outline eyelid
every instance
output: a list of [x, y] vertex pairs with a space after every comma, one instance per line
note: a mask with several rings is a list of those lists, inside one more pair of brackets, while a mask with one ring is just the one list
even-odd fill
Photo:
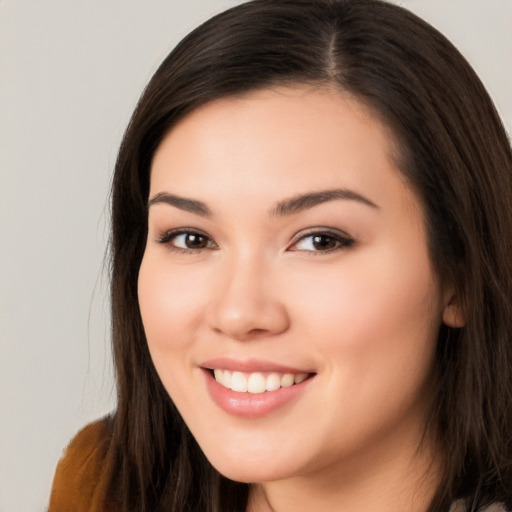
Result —
[[[214, 241], [208, 234], [201, 230], [194, 228], [178, 228], [167, 230], [155, 237], [155, 241], [156, 243], [168, 246], [170, 250], [185, 253], [198, 253], [205, 249], [217, 249], [218, 247]], [[181, 235], [192, 235], [198, 235], [204, 237], [213, 244], [213, 247], [194, 248], [183, 248], [170, 244], [171, 241]]]
[[[308, 229], [307, 231], [296, 234], [293, 238], [287, 250], [307, 252], [317, 254], [325, 254], [345, 249], [351, 247], [355, 244], [354, 238], [347, 234], [347, 233], [337, 229], [322, 227]], [[293, 249], [293, 247], [303, 240], [316, 235], [329, 237], [342, 244], [338, 247], [322, 250]]]
[[[288, 251], [293, 251], [317, 254], [325, 254], [342, 250], [354, 245], [355, 241], [350, 235], [338, 229], [322, 227], [316, 227], [297, 233], [293, 238], [287, 248]], [[167, 230], [155, 237], [156, 243], [168, 246], [170, 250], [183, 253], [198, 253], [205, 249], [218, 249], [216, 242], [205, 232], [199, 229], [186, 227]], [[319, 236], [324, 236], [332, 239], [339, 244], [337, 247], [324, 249], [326, 250], [293, 249], [298, 243], [314, 235]], [[206, 247], [192, 248], [179, 247], [169, 242], [181, 235], [198, 235], [206, 238], [208, 242]]]

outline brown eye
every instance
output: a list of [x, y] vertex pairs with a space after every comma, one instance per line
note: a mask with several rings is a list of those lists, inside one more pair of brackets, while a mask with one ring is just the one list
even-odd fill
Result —
[[303, 251], [313, 253], [326, 253], [339, 250], [350, 247], [354, 244], [354, 240], [342, 234], [327, 232], [314, 232], [302, 236], [291, 246], [290, 250], [295, 251]]
[[206, 236], [194, 233], [183, 234], [184, 240], [184, 244], [187, 248], [192, 249], [201, 249], [207, 247], [208, 242], [208, 238]]
[[213, 249], [217, 248], [216, 244], [212, 241], [210, 237], [205, 234], [199, 232], [188, 230], [175, 230], [167, 233], [157, 239], [158, 243], [163, 244], [176, 251], [186, 251], [188, 252], [199, 251], [203, 249]]
[[312, 246], [317, 250], [322, 251], [329, 250], [333, 249], [337, 247], [340, 242], [329, 235], [321, 234], [319, 235], [314, 235], [312, 238]]

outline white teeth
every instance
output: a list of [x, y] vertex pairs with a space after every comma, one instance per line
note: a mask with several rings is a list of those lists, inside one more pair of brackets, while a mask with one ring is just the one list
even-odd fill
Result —
[[226, 388], [239, 392], [247, 392], [255, 394], [262, 393], [266, 391], [274, 391], [283, 387], [289, 387], [294, 384], [298, 384], [304, 381], [309, 375], [305, 373], [299, 374], [285, 374], [271, 373], [266, 376], [260, 372], [250, 373], [245, 373], [236, 371], [232, 372], [228, 370], [214, 369], [214, 376], [216, 381]]
[[253, 393], [263, 393], [266, 389], [266, 380], [264, 376], [260, 373], [254, 373], [250, 375], [250, 376], [247, 382], [247, 388], [248, 392]]
[[217, 369], [215, 369], [214, 372], [214, 376], [216, 381], [219, 382], [223, 382], [223, 377], [224, 373], [223, 370]]
[[279, 389], [281, 386], [281, 379], [280, 375], [276, 373], [272, 373], [267, 377], [266, 390], [269, 391], [273, 391]]
[[231, 388], [233, 391], [242, 392], [247, 392], [248, 388], [247, 387], [248, 384], [246, 376], [243, 373], [239, 372], [233, 372], [231, 380]]
[[228, 370], [224, 370], [223, 373], [222, 379], [219, 381], [223, 386], [227, 388], [231, 388], [232, 372]]
[[292, 374], [284, 374], [281, 378], [281, 386], [284, 387], [289, 387], [293, 385], [294, 383], [294, 375]]
[[294, 377], [294, 383], [297, 384], [298, 384], [302, 382], [306, 379], [308, 375], [306, 374], [296, 374]]

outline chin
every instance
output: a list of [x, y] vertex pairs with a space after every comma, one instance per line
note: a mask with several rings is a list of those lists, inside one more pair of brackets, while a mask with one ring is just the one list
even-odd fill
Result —
[[275, 460], [275, 455], [272, 460], [266, 459], [250, 460], [245, 454], [241, 453], [235, 454], [234, 456], [224, 453], [211, 458], [206, 454], [208, 459], [213, 466], [220, 474], [229, 479], [237, 482], [246, 483], [258, 483], [281, 480], [291, 476], [295, 471], [292, 465], [279, 460]]
[[285, 472], [275, 471], [270, 470], [267, 468], [255, 468], [249, 467], [231, 466], [223, 464], [219, 467], [214, 465], [215, 469], [222, 475], [230, 480], [242, 483], [261, 483], [281, 480], [286, 478], [289, 474]]

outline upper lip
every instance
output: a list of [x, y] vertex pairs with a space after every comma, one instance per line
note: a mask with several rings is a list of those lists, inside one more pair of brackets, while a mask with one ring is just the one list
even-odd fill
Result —
[[315, 373], [308, 369], [302, 369], [296, 368], [270, 361], [258, 359], [235, 359], [227, 357], [217, 357], [219, 358], [210, 359], [201, 363], [200, 366], [208, 370], [220, 369], [243, 372], [245, 373], [260, 372], [271, 372], [296, 374]]

